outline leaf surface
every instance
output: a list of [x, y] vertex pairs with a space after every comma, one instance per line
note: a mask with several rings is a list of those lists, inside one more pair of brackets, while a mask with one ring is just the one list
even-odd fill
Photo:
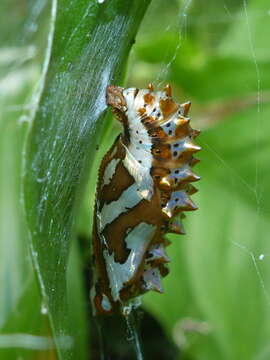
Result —
[[123, 75], [127, 56], [136, 34], [139, 24], [150, 1], [142, 0], [130, 3], [124, 0], [105, 1], [104, 3], [82, 0], [75, 1], [55, 0], [52, 4], [50, 32], [40, 99], [27, 141], [24, 189], [24, 195], [27, 218], [31, 237], [31, 249], [45, 305], [46, 304], [60, 358], [65, 360], [74, 357], [69, 345], [74, 341], [74, 334], [69, 327], [70, 323], [67, 310], [66, 271], [72, 231], [86, 182], [86, 176], [96, 152], [96, 148], [103, 130], [109, 125], [106, 115], [105, 90], [108, 83], [119, 84]]

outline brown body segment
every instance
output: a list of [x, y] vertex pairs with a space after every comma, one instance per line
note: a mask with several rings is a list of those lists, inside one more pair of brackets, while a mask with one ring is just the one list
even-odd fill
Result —
[[[118, 217], [111, 223], [106, 226], [101, 234], [106, 238], [106, 247], [112, 255], [114, 253], [114, 260], [120, 264], [125, 263], [130, 251], [126, 245], [125, 239], [128, 231], [143, 222], [154, 225], [157, 229], [151, 241], [151, 245], [162, 242], [162, 236], [161, 227], [163, 223], [163, 217], [160, 211], [160, 191], [156, 190], [150, 201], [143, 199], [134, 207]], [[123, 165], [124, 154], [121, 139], [119, 138], [104, 158], [101, 165], [99, 175], [99, 180], [97, 188], [97, 206], [101, 207], [105, 204], [109, 204], [117, 199], [121, 194], [125, 190], [134, 183], [134, 179], [130, 175]], [[95, 302], [98, 314], [108, 313], [112, 313], [119, 310], [120, 303], [114, 301], [111, 295], [110, 286], [103, 254], [104, 249], [104, 245], [97, 230], [97, 218], [95, 215], [94, 220], [93, 243], [93, 250], [95, 258], [95, 270], [99, 276], [97, 280], [98, 293]], [[135, 275], [126, 285], [125, 289], [121, 290], [121, 300], [125, 301], [137, 295], [142, 291], [139, 279], [142, 275], [143, 269], [143, 262]], [[119, 160], [120, 160], [109, 185], [102, 185], [105, 169], [112, 160]], [[106, 312], [103, 310], [100, 303], [102, 294], [105, 294], [110, 300], [111, 304], [113, 304], [112, 311]], [[116, 154], [112, 157], [109, 155], [114, 152]]]

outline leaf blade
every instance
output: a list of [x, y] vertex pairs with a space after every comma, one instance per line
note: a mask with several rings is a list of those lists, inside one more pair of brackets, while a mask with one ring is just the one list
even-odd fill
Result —
[[105, 120], [105, 88], [112, 81], [120, 81], [125, 64], [126, 58], [143, 15], [150, 1], [139, 1], [131, 5], [124, 1], [113, 1], [99, 5], [95, 1], [87, 2], [83, 0], [73, 3], [63, 0], [57, 3], [54, 34], [51, 53], [40, 100], [28, 138], [26, 156], [24, 187], [24, 195], [28, 224], [31, 235], [31, 247], [37, 273], [44, 300], [48, 309], [54, 335], [60, 358], [72, 358], [72, 351], [62, 348], [62, 338], [71, 335], [67, 310], [66, 277], [67, 261], [73, 226], [85, 181], [85, 176], [95, 152], [95, 147], [103, 128]]

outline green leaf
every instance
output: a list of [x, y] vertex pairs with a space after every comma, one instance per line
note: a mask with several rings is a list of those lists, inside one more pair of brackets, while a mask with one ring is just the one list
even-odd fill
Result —
[[244, 59], [249, 59], [256, 58], [257, 62], [264, 61], [262, 62], [269, 61], [269, 53], [268, 49], [265, 45], [266, 40], [265, 35], [268, 34], [269, 28], [269, 2], [266, 0], [256, 0], [248, 1], [244, 0], [243, 5], [235, 19], [234, 23], [223, 40], [219, 47], [219, 53], [224, 56], [234, 57]]
[[202, 103], [202, 104], [221, 101], [227, 99], [228, 103], [224, 107], [230, 107], [229, 101], [238, 97], [240, 102], [245, 97], [247, 93], [253, 98], [253, 103], [257, 102], [257, 94], [258, 80], [260, 83], [260, 90], [265, 92], [269, 89], [270, 77], [267, 63], [259, 63], [260, 73], [259, 79], [253, 61], [244, 59], [244, 60], [232, 58], [218, 57], [213, 56], [198, 68], [188, 66], [186, 67], [182, 65], [181, 59], [173, 65], [173, 80], [187, 93], [190, 98]]
[[108, 126], [108, 120], [105, 116], [106, 105], [105, 100], [105, 89], [108, 84], [113, 83], [119, 84], [123, 75], [127, 56], [149, 1], [138, 1], [130, 3], [124, 0], [105, 1], [101, 4], [94, 0], [90, 1], [83, 0], [72, 2], [66, 0], [56, 1], [52, 1], [51, 25], [41, 95], [27, 143], [24, 195], [28, 225], [31, 235], [31, 245], [33, 258], [41, 289], [44, 303], [47, 308], [58, 352], [60, 358], [65, 360], [74, 357], [71, 349], [67, 349], [65, 341], [69, 344], [74, 335], [70, 328], [70, 321], [67, 310], [66, 271], [72, 231], [85, 186], [87, 172], [91, 166], [102, 131]]
[[[27, 282], [27, 278], [31, 277], [31, 264], [29, 257], [29, 253], [27, 250], [26, 235], [19, 204], [20, 178], [20, 170], [21, 166], [20, 151], [22, 147], [22, 142], [24, 137], [25, 127], [19, 127], [17, 123], [6, 117], [1, 122], [0, 126], [1, 130], [0, 155], [0, 166], [3, 172], [0, 178], [0, 218], [1, 223], [0, 230], [1, 230], [0, 243], [1, 250], [0, 255], [1, 268], [0, 275], [1, 292], [0, 311], [0, 328], [4, 325], [22, 293]], [[10, 176], [4, 176], [4, 169], [9, 172]], [[21, 239], [20, 243], [17, 242], [20, 237]], [[13, 156], [9, 156], [12, 152]]]
[[[39, 74], [38, 59], [42, 54], [43, 49], [38, 47], [37, 43], [42, 44], [43, 32], [46, 28], [39, 32], [39, 37], [37, 42], [37, 34], [29, 29], [27, 25], [31, 24], [33, 28], [38, 28], [46, 15], [46, 4], [41, 0], [27, 2], [29, 8], [26, 16], [23, 12], [27, 5], [23, 0], [20, 4], [20, 11], [16, 11], [17, 4], [2, 0], [0, 7], [2, 18], [0, 40], [0, 90], [1, 94], [0, 101], [0, 207], [0, 322], [0, 358], [13, 360], [23, 356], [24, 359], [31, 359], [35, 356], [47, 355], [48, 345], [49, 340], [47, 318], [41, 312], [40, 298], [32, 265], [31, 257], [28, 245], [28, 234], [25, 222], [21, 197], [22, 157], [24, 143], [29, 117], [32, 89], [38, 79]], [[39, 341], [43, 342], [39, 348], [36, 347]], [[36, 5], [35, 11], [32, 4]]]

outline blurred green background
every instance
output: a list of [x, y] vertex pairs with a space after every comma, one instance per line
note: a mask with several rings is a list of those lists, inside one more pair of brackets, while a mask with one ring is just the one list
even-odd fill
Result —
[[[192, 101], [191, 115], [193, 127], [203, 130], [197, 142], [204, 148], [199, 155], [201, 162], [195, 169], [202, 178], [196, 185], [200, 191], [193, 198], [200, 208], [196, 213], [189, 213], [185, 221], [186, 235], [179, 238], [171, 236], [172, 244], [167, 250], [171, 258], [170, 273], [163, 283], [165, 291], [163, 295], [152, 293], [144, 296], [143, 305], [161, 325], [168, 337], [178, 350], [175, 359], [203, 360], [270, 360], [270, 289], [269, 285], [270, 265], [270, 185], [269, 159], [270, 155], [270, 53], [269, 49], [270, 25], [270, 9], [268, 0], [213, 0], [205, 1], [152, 0], [139, 29], [128, 60], [124, 85], [144, 88], [151, 80], [157, 88], [171, 83], [176, 101]], [[87, 293], [84, 284], [83, 270], [90, 255], [90, 243], [95, 184], [100, 160], [121, 129], [109, 114], [102, 128], [98, 151], [92, 148], [92, 167], [85, 165], [88, 181], [82, 181], [80, 200], [73, 215], [72, 241], [67, 272], [67, 291], [62, 297], [51, 289], [49, 296], [42, 287], [46, 264], [40, 268], [35, 258], [44, 257], [29, 240], [32, 230], [26, 222], [23, 207], [23, 182], [25, 155], [25, 142], [34, 140], [25, 136], [38, 108], [38, 96], [50, 79], [45, 73], [49, 34], [52, 26], [52, 2], [44, 0], [2, 0], [0, 4], [0, 218], [0, 359], [57, 359], [52, 339], [56, 337], [55, 326], [62, 314], [57, 317], [48, 305], [53, 306], [46, 298], [52, 296], [69, 305], [68, 327], [75, 329], [74, 339], [63, 330], [62, 348], [66, 351], [59, 358], [89, 359], [89, 330]], [[89, 6], [106, 6], [106, 0], [104, 4], [89, 0]], [[62, 35], [60, 26], [54, 35], [60, 39]], [[85, 239], [83, 245], [77, 241], [78, 237]], [[37, 272], [33, 270], [31, 252]], [[67, 325], [60, 325], [58, 334]], [[100, 13], [93, 21], [99, 21]]]

